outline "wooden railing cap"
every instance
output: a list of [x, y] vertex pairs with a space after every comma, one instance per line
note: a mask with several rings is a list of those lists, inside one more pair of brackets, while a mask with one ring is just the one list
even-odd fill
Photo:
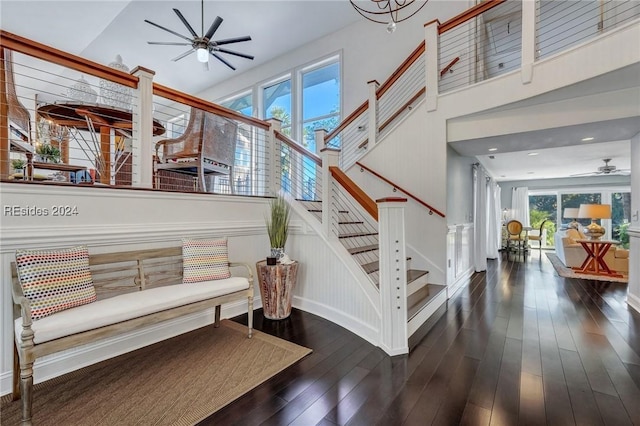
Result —
[[148, 73], [153, 75], [157, 74], [152, 70], [148, 68], [141, 66], [137, 66], [130, 71], [130, 74], [134, 75], [139, 71], [147, 72]]
[[384, 197], [386, 198], [381, 198], [376, 200], [376, 203], [380, 204], [381, 203], [400, 202], [405, 202], [409, 201], [405, 198], [399, 197]]
[[333, 152], [337, 153], [341, 152], [341, 149], [337, 148], [329, 147], [325, 147], [320, 150], [320, 152]]

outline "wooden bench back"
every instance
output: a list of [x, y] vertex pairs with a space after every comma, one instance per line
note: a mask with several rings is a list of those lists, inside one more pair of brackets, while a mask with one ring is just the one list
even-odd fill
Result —
[[[96, 254], [88, 256], [92, 277], [98, 300], [104, 299], [118, 295], [161, 286], [177, 284], [182, 282], [183, 267], [182, 260], [182, 247], [176, 247]], [[13, 285], [19, 287], [16, 265], [13, 261], [11, 265]]]

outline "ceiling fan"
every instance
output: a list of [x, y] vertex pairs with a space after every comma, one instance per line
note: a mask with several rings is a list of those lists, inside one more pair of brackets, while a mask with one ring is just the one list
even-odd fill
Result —
[[586, 173], [570, 175], [573, 176], [581, 176], [602, 175], [626, 175], [630, 174], [630, 169], [619, 169], [614, 165], [610, 165], [609, 162], [613, 159], [607, 158], [603, 160], [606, 165], [598, 167], [597, 171]]
[[237, 70], [234, 66], [217, 53], [229, 54], [248, 59], [253, 60], [254, 56], [230, 50], [220, 47], [224, 45], [241, 42], [250, 41], [251, 36], [243, 36], [220, 40], [211, 40], [223, 21], [221, 17], [217, 16], [205, 34], [204, 29], [204, 0], [201, 0], [201, 34], [200, 37], [178, 9], [173, 8], [173, 10], [192, 36], [191, 38], [167, 28], [145, 19], [145, 22], [179, 37], [188, 42], [155, 42], [149, 41], [148, 44], [155, 45], [166, 45], [191, 46], [191, 49], [172, 59], [175, 62], [195, 52], [196, 52], [198, 61], [204, 64], [204, 68], [208, 71], [208, 59], [210, 54], [233, 70]]

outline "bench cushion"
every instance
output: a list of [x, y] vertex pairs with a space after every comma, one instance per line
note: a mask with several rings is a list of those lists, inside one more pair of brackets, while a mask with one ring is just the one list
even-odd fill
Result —
[[86, 246], [78, 246], [70, 248], [53, 250], [16, 250], [16, 263], [17, 271], [24, 295], [31, 302], [32, 320], [38, 320], [63, 310], [96, 301], [96, 294], [93, 284], [89, 264], [88, 250]]
[[[208, 281], [190, 284], [180, 284], [154, 288], [120, 295], [102, 300], [89, 304], [58, 312], [40, 320], [33, 322], [34, 340], [36, 344], [109, 325], [176, 307], [220, 296], [249, 288], [249, 281], [243, 277], [231, 277], [223, 280]], [[15, 319], [15, 335], [18, 340], [22, 330], [22, 318]]]

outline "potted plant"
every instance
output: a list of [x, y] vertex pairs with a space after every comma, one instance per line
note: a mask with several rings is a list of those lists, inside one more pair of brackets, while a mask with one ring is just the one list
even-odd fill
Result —
[[296, 281], [298, 263], [289, 259], [284, 253], [284, 249], [288, 235], [291, 206], [283, 196], [280, 195], [270, 201], [270, 207], [269, 214], [265, 219], [271, 247], [271, 256], [265, 261], [258, 262], [256, 266], [261, 297], [264, 317], [268, 319], [279, 320], [289, 317], [292, 305], [293, 293]]
[[43, 162], [55, 163], [59, 163], [61, 154], [60, 150], [52, 145], [47, 143], [43, 143], [36, 146], [35, 152]]
[[11, 165], [15, 172], [22, 172], [26, 165], [26, 161], [22, 159], [12, 159], [11, 161]]
[[265, 218], [267, 231], [270, 240], [271, 250], [271, 257], [275, 257], [277, 260], [281, 259], [284, 254], [284, 248], [287, 240], [288, 234], [290, 215], [290, 206], [287, 200], [281, 195], [279, 195], [270, 201], [270, 214]]

